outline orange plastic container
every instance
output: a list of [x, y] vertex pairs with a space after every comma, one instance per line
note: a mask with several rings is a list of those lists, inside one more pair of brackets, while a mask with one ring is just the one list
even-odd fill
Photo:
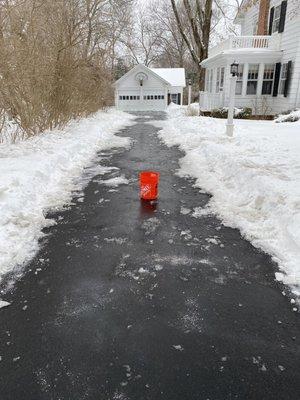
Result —
[[141, 199], [146, 200], [153, 200], [157, 199], [158, 195], [158, 188], [159, 178], [160, 174], [158, 172], [150, 171], [144, 171], [140, 173], [140, 195]]

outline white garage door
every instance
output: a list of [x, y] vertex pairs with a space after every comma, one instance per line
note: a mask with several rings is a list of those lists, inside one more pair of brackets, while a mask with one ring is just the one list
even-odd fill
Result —
[[166, 102], [165, 95], [160, 93], [146, 93], [141, 96], [139, 92], [133, 93], [127, 93], [123, 92], [119, 94], [118, 101], [118, 108], [125, 111], [145, 111], [165, 110]]

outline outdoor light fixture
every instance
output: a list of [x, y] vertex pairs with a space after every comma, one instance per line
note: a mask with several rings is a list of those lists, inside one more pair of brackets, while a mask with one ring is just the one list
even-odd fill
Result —
[[239, 64], [234, 61], [231, 65], [230, 67], [230, 71], [232, 76], [237, 76]]
[[192, 84], [192, 80], [190, 78], [188, 81], [188, 85], [191, 86]]
[[228, 114], [226, 128], [226, 133], [229, 137], [233, 137], [234, 127], [233, 121], [234, 115], [235, 91], [239, 64], [234, 61], [230, 66], [230, 73], [231, 73], [229, 89], [228, 111]]

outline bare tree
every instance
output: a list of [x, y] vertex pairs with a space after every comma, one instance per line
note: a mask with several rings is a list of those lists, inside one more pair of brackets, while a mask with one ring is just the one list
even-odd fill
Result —
[[207, 58], [210, 35], [211, 31], [212, 11], [212, 6], [213, 0], [203, 0], [203, 3], [199, 0], [184, 0], [180, 1], [185, 12], [187, 19], [189, 28], [189, 32], [187, 33], [184, 28], [183, 21], [179, 14], [178, 7], [178, 1], [171, 0], [173, 10], [177, 23], [178, 28], [181, 35], [184, 40], [198, 71], [198, 76], [199, 88], [203, 90], [204, 84], [204, 72], [200, 65], [201, 61]]
[[157, 61], [159, 66], [170, 67], [184, 67], [189, 56], [185, 42], [179, 31], [174, 13], [173, 14], [171, 3], [167, 2], [150, 3], [151, 20], [155, 20], [157, 24], [161, 27], [160, 46], [160, 55]]
[[128, 53], [135, 65], [141, 63], [147, 66], [155, 64], [159, 58], [162, 50], [161, 42], [162, 44], [163, 27], [159, 24], [157, 20], [152, 20], [149, 8], [145, 6], [141, 9], [137, 10], [134, 16], [134, 22], [131, 27], [131, 32], [127, 39], [123, 41], [125, 46], [126, 46]]
[[[132, 0], [55, 0], [0, 0], [0, 127], [4, 127], [8, 117], [27, 137], [45, 129], [66, 123], [71, 118], [86, 115], [108, 105], [112, 104], [113, 96], [111, 85], [113, 60], [119, 38], [128, 21]], [[112, 35], [112, 27], [116, 28]]]

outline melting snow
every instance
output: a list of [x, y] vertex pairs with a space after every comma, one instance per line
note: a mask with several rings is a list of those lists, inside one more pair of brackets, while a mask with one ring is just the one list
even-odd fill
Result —
[[178, 145], [187, 154], [180, 161], [180, 176], [191, 176], [196, 178], [196, 186], [213, 195], [207, 208], [196, 208], [192, 216], [201, 217], [211, 210], [222, 219], [224, 224], [240, 229], [242, 234], [256, 246], [271, 254], [282, 272], [276, 274], [276, 278], [290, 285], [296, 294], [300, 296], [300, 137], [300, 122], [278, 124], [273, 121], [235, 120], [235, 131], [233, 139], [225, 135], [226, 120], [203, 117], [189, 117], [185, 115], [185, 108], [172, 106], [169, 110], [169, 118], [164, 124], [158, 136], [169, 146]]
[[12, 303], [10, 303], [6, 301], [0, 300], [0, 308], [6, 307], [10, 305]]
[[100, 112], [91, 117], [72, 122], [62, 130], [57, 129], [31, 138], [25, 141], [14, 144], [0, 144], [0, 172], [1, 176], [0, 197], [0, 276], [13, 269], [16, 265], [20, 265], [30, 260], [39, 249], [38, 240], [42, 236], [41, 229], [52, 224], [45, 216], [48, 209], [61, 207], [70, 201], [72, 196], [72, 191], [86, 183], [77, 178], [84, 172], [91, 176], [96, 173], [103, 171], [103, 167], [99, 167], [95, 170], [84, 171], [84, 169], [96, 155], [97, 151], [117, 147], [130, 147], [130, 139], [114, 135], [120, 128], [131, 123], [133, 116], [114, 110], [106, 112]]

